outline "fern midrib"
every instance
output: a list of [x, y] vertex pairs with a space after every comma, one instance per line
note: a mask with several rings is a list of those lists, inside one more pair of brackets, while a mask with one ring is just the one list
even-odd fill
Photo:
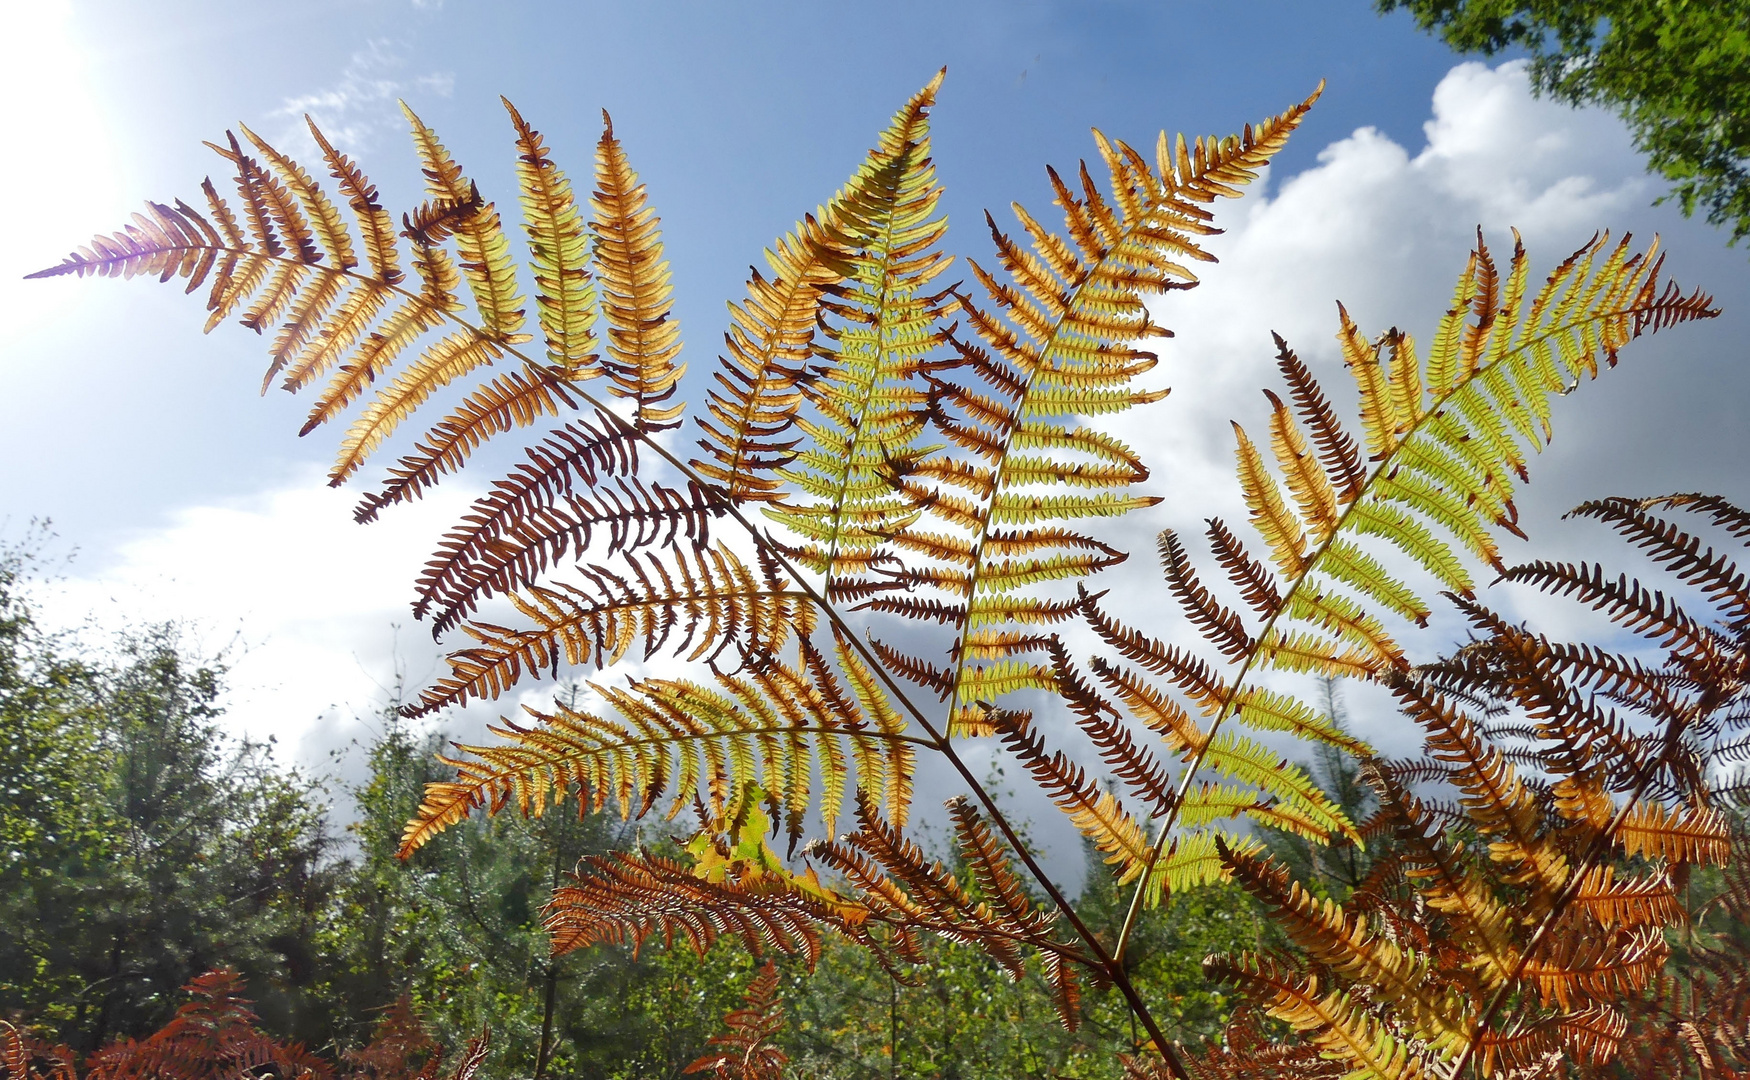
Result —
[[1339, 516], [1327, 537], [1315, 549], [1298, 579], [1283, 595], [1281, 602], [1261, 627], [1249, 652], [1193, 760], [1187, 764], [1168, 812], [1150, 820], [1149, 826], [1160, 828], [1148, 863], [1133, 894], [1113, 953], [1120, 963], [1140, 913], [1147, 882], [1167, 846], [1189, 787], [1202, 767], [1211, 743], [1226, 720], [1233, 715], [1234, 704], [1279, 619], [1285, 615], [1331, 546], [1341, 537], [1352, 514], [1369, 496], [1378, 480], [1392, 471], [1397, 456], [1448, 401], [1471, 388], [1485, 374], [1537, 344], [1590, 323], [1631, 316], [1638, 309], [1629, 307], [1557, 324], [1525, 340], [1490, 364], [1473, 369], [1461, 383], [1433, 400], [1393, 448], [1390, 455], [1368, 476], [1360, 491]]

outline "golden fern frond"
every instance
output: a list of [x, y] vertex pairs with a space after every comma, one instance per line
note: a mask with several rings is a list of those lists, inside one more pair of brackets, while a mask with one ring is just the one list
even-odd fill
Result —
[[[1394, 330], [1370, 343], [1339, 306], [1339, 342], [1357, 386], [1366, 450], [1377, 465], [1366, 472], [1360, 451], [1304, 363], [1278, 338], [1278, 363], [1289, 389], [1287, 402], [1271, 393], [1269, 455], [1235, 424], [1239, 482], [1252, 525], [1265, 542], [1274, 575], [1225, 527], [1210, 529], [1214, 553], [1262, 623], [1255, 630], [1202, 586], [1175, 536], [1161, 538], [1169, 585], [1193, 624], [1238, 672], [1229, 680], [1201, 680], [1208, 689], [1187, 687], [1183, 662], [1163, 666], [1209, 718], [1205, 735], [1185, 742], [1207, 748], [1228, 719], [1253, 720], [1239, 704], [1271, 670], [1392, 681], [1403, 678], [1410, 664], [1384, 620], [1426, 623], [1430, 605], [1363, 544], [1388, 550], [1462, 597], [1473, 589], [1463, 553], [1503, 571], [1490, 530], [1517, 531], [1513, 492], [1526, 473], [1525, 447], [1540, 448], [1549, 439], [1553, 399], [1615, 359], [1622, 346], [1643, 331], [1714, 314], [1707, 296], [1660, 283], [1656, 250], [1632, 255], [1627, 244], [1596, 237], [1556, 269], [1531, 301], [1524, 301], [1530, 262], [1517, 242], [1504, 285], [1481, 236], [1427, 357], [1419, 357], [1414, 341]], [[1657, 603], [1626, 595], [1618, 599], [1652, 626], [1665, 614]], [[1170, 844], [1179, 811], [1172, 807], [1156, 821], [1158, 851]], [[1206, 748], [1189, 757], [1180, 788], [1188, 791], [1205, 763]], [[1313, 711], [1298, 700], [1285, 710], [1298, 716]]]
[[606, 369], [611, 380], [610, 393], [634, 401], [637, 411], [634, 423], [642, 433], [676, 426], [684, 404], [671, 404], [686, 366], [674, 362], [680, 351], [679, 326], [671, 317], [672, 287], [660, 237], [659, 220], [647, 204], [645, 188], [631, 167], [607, 113], [603, 113], [604, 131], [596, 150], [596, 191], [592, 194], [594, 250], [603, 314], [608, 327]]
[[1220, 854], [1236, 882], [1258, 899], [1270, 914], [1272, 923], [1315, 961], [1370, 989], [1378, 1000], [1390, 1002], [1402, 1023], [1421, 1041], [1445, 1056], [1453, 1055], [1469, 1034], [1470, 1009], [1463, 997], [1444, 992], [1439, 980], [1431, 976], [1432, 963], [1383, 937], [1370, 933], [1363, 920], [1347, 913], [1335, 901], [1315, 898], [1271, 861], [1229, 849], [1218, 841]]
[[1429, 1060], [1356, 1004], [1347, 993], [1335, 990], [1321, 995], [1317, 977], [1290, 971], [1266, 957], [1247, 955], [1236, 958], [1211, 957], [1204, 962], [1205, 973], [1214, 979], [1240, 987], [1270, 1015], [1290, 1025], [1294, 1031], [1305, 1036], [1326, 1055], [1344, 1063], [1350, 1070], [1345, 1076], [1370, 1080], [1442, 1080], [1447, 1075], [1442, 1065]]
[[457, 243], [461, 268], [469, 286], [484, 332], [495, 343], [512, 346], [532, 339], [522, 331], [524, 320], [523, 298], [518, 289], [514, 259], [494, 204], [480, 201], [479, 192], [438, 139], [437, 135], [403, 102], [402, 111], [411, 126], [414, 142], [423, 164], [429, 195], [441, 203], [470, 209], [447, 222]]
[[757, 973], [744, 995], [745, 1005], [728, 1013], [722, 1019], [725, 1030], [711, 1036], [707, 1044], [710, 1049], [681, 1070], [687, 1074], [709, 1071], [720, 1080], [779, 1080], [790, 1058], [770, 1040], [784, 1028], [783, 1010], [777, 996], [779, 974], [775, 964], [768, 959]]
[[1618, 826], [1617, 836], [1628, 854], [1683, 864], [1718, 865], [1725, 863], [1730, 853], [1730, 838], [1725, 817], [1717, 808], [1705, 805], [1673, 808], [1651, 800], [1643, 800], [1631, 805]]
[[764, 254], [773, 276], [768, 280], [755, 269], [747, 284], [748, 297], [741, 305], [731, 305], [732, 322], [725, 336], [728, 355], [721, 358], [708, 399], [709, 416], [695, 419], [705, 436], [699, 442], [711, 460], [695, 459], [690, 464], [701, 475], [717, 483], [732, 502], [782, 499], [781, 482], [774, 474], [793, 459], [798, 438], [787, 437], [802, 399], [801, 385], [816, 333], [821, 291], [842, 279], [849, 269], [833, 226], [837, 209], [831, 204], [808, 216]]
[[378, 200], [378, 190], [350, 158], [333, 147], [307, 114], [306, 123], [342, 193], [346, 198], [362, 235], [362, 246], [374, 276], [386, 285], [396, 285], [404, 276], [399, 269], [399, 251], [391, 217]]
[[1618, 998], [1645, 988], [1661, 969], [1669, 950], [1660, 927], [1637, 927], [1620, 929], [1613, 933], [1584, 935], [1572, 934], [1559, 937], [1547, 955], [1530, 958], [1523, 963], [1521, 978], [1537, 991], [1543, 1003], [1567, 1009], [1573, 1004]]
[[[402, 848], [403, 857], [478, 808], [495, 814], [513, 804], [524, 816], [537, 816], [570, 794], [584, 810], [599, 811], [612, 800], [623, 817], [644, 817], [666, 796], [669, 819], [702, 797], [710, 813], [725, 816], [733, 797], [755, 784], [789, 816], [792, 838], [800, 836], [802, 816], [815, 804], [831, 829], [854, 761], [858, 783], [903, 808], [904, 779], [912, 768], [917, 739], [870, 722], [839, 693], [821, 664], [799, 671], [774, 667], [718, 676], [718, 689], [685, 680], [645, 679], [620, 688], [591, 686], [616, 715], [597, 715], [560, 704], [552, 713], [524, 707], [533, 724], [508, 721], [490, 730], [506, 741], [490, 746], [458, 745], [463, 756], [440, 759], [457, 770], [456, 779], [429, 784], [418, 814], [407, 825]], [[819, 775], [823, 796], [814, 799], [814, 776]]]
[[802, 539], [791, 554], [804, 566], [825, 575], [829, 602], [871, 570], [870, 559], [897, 527], [917, 516], [894, 480], [912, 469], [925, 451], [914, 444], [924, 426], [927, 394], [918, 377], [927, 352], [937, 343], [937, 324], [951, 301], [947, 291], [929, 292], [929, 286], [953, 261], [938, 250], [948, 222], [935, 214], [942, 193], [930, 155], [928, 113], [945, 73], [945, 68], [900, 109], [858, 172], [834, 200], [832, 220], [846, 265], [845, 279], [822, 299], [826, 344], [815, 349], [823, 361], [806, 384], [804, 400], [812, 407], [795, 421], [803, 437], [793, 461], [779, 472], [798, 493], [767, 508], [766, 514]]
[[808, 595], [784, 583], [781, 572], [763, 550], [756, 566], [748, 565], [721, 543], [714, 548], [670, 549], [662, 556], [627, 555], [620, 570], [601, 565], [577, 566], [579, 581], [535, 585], [507, 593], [512, 604], [532, 625], [519, 629], [471, 621], [462, 628], [478, 644], [449, 654], [450, 674], [427, 688], [409, 715], [421, 715], [471, 700], [496, 698], [526, 675], [535, 678], [561, 663], [602, 667], [616, 662], [641, 640], [645, 659], [663, 650], [694, 660], [713, 660], [725, 652], [748, 657], [773, 656], [788, 639], [806, 637], [813, 627], [814, 608]]
[[1130, 448], [1074, 418], [1118, 412], [1163, 396], [1134, 385], [1155, 364], [1155, 356], [1136, 347], [1137, 339], [1160, 334], [1143, 305], [1145, 295], [1193, 286], [1196, 277], [1183, 263], [1208, 258], [1195, 239], [1211, 231], [1204, 203], [1233, 194], [1279, 149], [1311, 104], [1311, 99], [1234, 137], [1171, 143], [1162, 135], [1156, 166], [1125, 144], [1095, 136], [1109, 177], [1109, 193], [1102, 191], [1084, 166], [1072, 183], [1050, 171], [1056, 204], [1064, 211], [1065, 236], [1051, 232], [1018, 204], [1014, 207], [1027, 241], [1006, 235], [987, 215], [996, 252], [996, 270], [967, 261], [994, 309], [960, 300], [975, 342], [951, 333], [952, 359], [929, 365], [931, 431], [947, 439], [946, 448], [893, 471], [901, 496], [920, 513], [893, 538], [897, 547], [929, 556], [884, 571], [895, 587], [935, 597], [955, 619], [956, 640], [948, 652], [952, 731], [988, 731], [982, 704], [1019, 689], [1054, 690], [1050, 668], [1027, 660], [1029, 630], [995, 656], [977, 646], [1027, 622], [1041, 584], [1082, 578], [1121, 559], [1121, 553], [1103, 550], [1077, 529], [1085, 519], [1116, 516], [1159, 500], [1129, 493], [1148, 473]]

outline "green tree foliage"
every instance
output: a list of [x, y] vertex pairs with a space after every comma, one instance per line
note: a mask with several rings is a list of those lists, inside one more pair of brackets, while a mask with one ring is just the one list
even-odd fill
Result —
[[0, 857], [0, 1013], [19, 1011], [83, 1052], [121, 1035], [144, 1035], [171, 1018], [183, 984], [210, 968], [232, 965], [253, 983], [270, 1024], [297, 1038], [320, 1034], [328, 1024], [308, 992], [321, 962], [314, 945], [336, 877], [319, 792], [307, 780], [275, 768], [266, 747], [225, 741], [217, 728], [222, 669], [189, 660], [170, 627], [132, 633], [102, 658], [75, 655], [73, 641], [42, 631], [23, 592], [26, 560], [15, 551], [0, 564]]
[[1705, 210], [1708, 222], [1731, 227], [1733, 242], [1750, 234], [1750, 5], [1743, 0], [1377, 0], [1380, 10], [1408, 9], [1422, 28], [1437, 31], [1453, 49], [1490, 55], [1518, 47], [1531, 52], [1533, 84], [1541, 91], [1574, 105], [1599, 104], [1620, 112], [1653, 169], [1669, 180], [1686, 215]]

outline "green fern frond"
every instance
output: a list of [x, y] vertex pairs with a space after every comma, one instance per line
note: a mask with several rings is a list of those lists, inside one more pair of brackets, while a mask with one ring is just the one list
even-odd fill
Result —
[[[1180, 789], [1193, 785], [1228, 718], [1248, 719], [1246, 704], [1259, 679], [1272, 671], [1393, 681], [1410, 667], [1385, 620], [1425, 624], [1431, 606], [1367, 547], [1405, 557], [1448, 589], [1467, 596], [1472, 582], [1465, 555], [1502, 570], [1491, 530], [1518, 531], [1513, 494], [1527, 472], [1526, 448], [1539, 449], [1549, 440], [1553, 400], [1615, 360], [1620, 349], [1641, 332], [1716, 314], [1707, 296], [1660, 283], [1656, 248], [1641, 255], [1597, 237], [1557, 268], [1527, 304], [1528, 262], [1517, 243], [1504, 286], [1481, 237], [1425, 360], [1409, 337], [1394, 330], [1369, 343], [1339, 305], [1339, 342], [1357, 387], [1366, 450], [1377, 464], [1366, 473], [1357, 448], [1308, 369], [1278, 337], [1279, 361], [1294, 406], [1269, 393], [1272, 464], [1236, 423], [1238, 478], [1252, 525], [1266, 544], [1273, 573], [1224, 527], [1210, 529], [1215, 554], [1262, 622], [1255, 631], [1208, 595], [1171, 535], [1162, 538], [1169, 583], [1191, 620], [1238, 672], [1191, 696], [1210, 717], [1204, 737], [1180, 736], [1192, 748]], [[1264, 724], [1314, 713], [1305, 703], [1289, 696], [1249, 715]], [[1172, 843], [1177, 807], [1156, 821], [1158, 850]], [[1158, 694], [1133, 689], [1129, 699], [1151, 701], [1144, 721], [1164, 715]], [[1664, 610], [1651, 601], [1639, 605], [1650, 623]], [[1184, 664], [1163, 666], [1187, 690]], [[1328, 736], [1314, 726], [1300, 732], [1317, 740]], [[1524, 872], [1536, 876], [1554, 868], [1529, 865]]]
[[926, 355], [936, 344], [939, 322], [949, 300], [947, 292], [930, 293], [927, 288], [953, 261], [938, 250], [948, 222], [935, 214], [941, 193], [930, 156], [928, 113], [945, 72], [939, 74], [900, 109], [863, 166], [833, 202], [831, 220], [847, 266], [844, 278], [822, 301], [827, 346], [816, 348], [823, 361], [807, 384], [804, 399], [813, 408], [796, 419], [803, 437], [792, 463], [779, 472], [800, 494], [769, 507], [766, 515], [803, 538], [792, 554], [802, 565], [825, 575], [827, 600], [838, 599], [845, 583], [868, 575], [871, 559], [896, 527], [916, 517], [893, 481], [928, 451], [915, 445], [924, 424], [926, 394], [917, 375]]

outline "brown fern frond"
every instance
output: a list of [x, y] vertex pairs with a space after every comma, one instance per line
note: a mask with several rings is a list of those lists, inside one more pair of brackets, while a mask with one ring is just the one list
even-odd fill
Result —
[[1729, 648], [1717, 632], [1696, 621], [1673, 600], [1668, 600], [1661, 591], [1647, 589], [1623, 573], [1612, 580], [1600, 564], [1570, 564], [1540, 560], [1508, 568], [1502, 576], [1504, 580], [1533, 585], [1552, 595], [1571, 596], [1606, 614], [1614, 623], [1699, 662], [1712, 662]]
[[869, 938], [862, 928], [869, 916], [858, 904], [812, 896], [783, 875], [750, 873], [744, 879], [715, 881], [696, 876], [690, 866], [657, 855], [622, 853], [585, 857], [568, 883], [556, 890], [543, 916], [556, 955], [601, 943], [630, 944], [636, 950], [654, 934], [670, 947], [679, 936], [702, 954], [724, 935], [737, 936], [756, 957], [768, 950], [801, 957], [813, 968], [821, 952], [820, 924], [860, 942]]
[[1730, 853], [1730, 839], [1724, 815], [1711, 805], [1674, 808], [1649, 800], [1633, 803], [1618, 827], [1618, 837], [1629, 854], [1681, 864], [1719, 865], [1725, 863]]
[[425, 1069], [442, 1056], [442, 1048], [432, 1036], [413, 1008], [410, 995], [404, 994], [384, 1010], [373, 1030], [371, 1041], [364, 1048], [343, 1050], [340, 1058], [354, 1069], [353, 1080], [416, 1080], [424, 1075]]
[[36, 1038], [28, 1031], [6, 1021], [0, 1021], [0, 1076], [7, 1080], [78, 1080], [72, 1050], [64, 1045], [52, 1046]]
[[947, 805], [954, 824], [960, 851], [981, 891], [1003, 922], [1022, 933], [1049, 933], [1053, 920], [1038, 907], [1015, 876], [1009, 856], [971, 802], [962, 796], [949, 800]]
[[1253, 557], [1220, 519], [1208, 519], [1207, 534], [1216, 558], [1245, 601], [1263, 618], [1267, 619], [1274, 615], [1281, 605], [1281, 596], [1275, 579], [1268, 567]]
[[426, 348], [419, 358], [369, 403], [344, 436], [336, 464], [329, 472], [329, 486], [339, 486], [355, 473], [371, 453], [396, 430], [398, 426], [439, 389], [502, 357], [501, 349], [491, 341], [469, 332], [453, 334]]
[[1351, 502], [1361, 494], [1366, 476], [1360, 453], [1353, 439], [1343, 427], [1335, 411], [1311, 372], [1281, 336], [1273, 333], [1272, 337], [1278, 349], [1278, 366], [1288, 386], [1290, 397], [1304, 422], [1311, 431], [1320, 461], [1329, 475], [1338, 485], [1338, 493], [1345, 503]]
[[1050, 753], [1025, 716], [1009, 713], [997, 727], [1003, 745], [1032, 777], [1038, 787], [1106, 857], [1108, 863], [1114, 865], [1120, 882], [1127, 883], [1159, 868], [1152, 866], [1151, 846], [1138, 820], [1109, 792], [1103, 791], [1081, 766], [1059, 751]]
[[1255, 645], [1240, 616], [1220, 603], [1200, 581], [1185, 550], [1171, 530], [1165, 530], [1157, 536], [1158, 551], [1170, 590], [1179, 601], [1187, 616], [1223, 654], [1231, 660], [1247, 653]]
[[1211, 957], [1203, 962], [1206, 976], [1241, 987], [1272, 1016], [1283, 1021], [1305, 1037], [1325, 1055], [1349, 1066], [1349, 1074], [1393, 1080], [1438, 1080], [1446, 1075], [1443, 1069], [1361, 1008], [1349, 994], [1336, 990], [1321, 994], [1318, 977], [1295, 973], [1267, 957], [1248, 955], [1237, 958]]
[[601, 484], [586, 495], [560, 491], [545, 506], [517, 506], [517, 498], [539, 494], [540, 488], [525, 488], [514, 473], [507, 487], [488, 494], [443, 541], [416, 585], [420, 598], [414, 609], [417, 617], [431, 616], [435, 635], [454, 627], [486, 598], [530, 586], [552, 563], [590, 548], [598, 531], [605, 533], [611, 549], [627, 552], [670, 545], [682, 538], [701, 548], [709, 541], [710, 522], [721, 509], [704, 490], [692, 487], [684, 491], [635, 479], [618, 478], [611, 484]]
[[645, 188], [630, 166], [607, 113], [603, 112], [604, 129], [596, 150], [596, 191], [592, 194], [594, 250], [603, 314], [607, 324], [607, 355], [603, 362], [612, 383], [610, 393], [636, 402], [635, 426], [643, 433], [677, 426], [682, 404], [671, 404], [686, 366], [674, 362], [680, 352], [679, 325], [671, 318], [672, 290], [655, 212], [647, 206]]
[[1697, 493], [1684, 493], [1642, 500], [1644, 505], [1687, 510], [1701, 514], [1723, 528], [1734, 538], [1743, 539], [1750, 537], [1750, 512], [1716, 495]]
[[[1702, 539], [1681, 529], [1674, 523], [1651, 512], [1650, 505], [1671, 506], [1670, 500], [1638, 500], [1615, 498], [1585, 502], [1569, 513], [1569, 517], [1590, 517], [1604, 521], [1637, 546], [1647, 551], [1654, 561], [1681, 580], [1701, 591], [1728, 619], [1750, 620], [1750, 583], [1731, 558], [1702, 546]], [[1718, 499], [1713, 505], [1725, 513], [1722, 524], [1731, 522], [1730, 513], [1738, 509]]]
[[682, 1073], [709, 1072], [720, 1080], [779, 1080], [790, 1058], [770, 1041], [784, 1028], [783, 1010], [778, 998], [779, 974], [775, 964], [768, 959], [745, 991], [745, 1005], [726, 1014], [723, 1019], [724, 1030], [709, 1037], [708, 1046], [712, 1048], [686, 1066]]
[[1618, 997], [1644, 989], [1661, 969], [1669, 950], [1660, 929], [1652, 927], [1633, 927], [1606, 934], [1558, 936], [1550, 955], [1531, 958], [1523, 962], [1522, 978], [1536, 990], [1544, 1004], [1569, 1009], [1574, 1003], [1584, 1004]]
[[1154, 813], [1159, 813], [1172, 797], [1172, 779], [1152, 753], [1139, 747], [1132, 732], [1120, 721], [1117, 709], [1099, 695], [1075, 667], [1061, 641], [1054, 636], [1044, 646], [1052, 660], [1059, 692], [1069, 706], [1078, 726], [1094, 743], [1101, 757], [1116, 777]]
[[[925, 932], [981, 949], [1013, 978], [1020, 979], [1027, 950], [1083, 965], [1091, 963], [1084, 953], [1051, 937], [1051, 920], [1029, 904], [1008, 875], [1006, 858], [981, 823], [962, 834], [963, 848], [971, 859], [988, 863], [973, 873], [993, 882], [1003, 894], [988, 901], [975, 899], [944, 865], [926, 860], [922, 849], [877, 814], [867, 799], [858, 799], [859, 829], [835, 842], [812, 845], [808, 854], [845, 878], [872, 919], [915, 932]], [[969, 806], [954, 814], [962, 822]]]
[[249, 1076], [287, 1080], [330, 1080], [333, 1071], [327, 1062], [297, 1044], [280, 1044], [257, 1029], [258, 1018], [243, 995], [242, 979], [232, 970], [222, 969], [199, 975], [184, 988], [193, 999], [179, 1007], [173, 1020], [147, 1038], [114, 1043], [91, 1055], [87, 1062], [87, 1080], [209, 1080], [213, 1077]]
[[534, 424], [542, 416], [561, 416], [561, 409], [575, 409], [578, 403], [567, 393], [566, 382], [555, 377], [549, 370], [526, 364], [524, 370], [501, 375], [473, 390], [455, 410], [422, 436], [413, 453], [405, 456], [389, 470], [390, 478], [380, 491], [366, 497], [365, 504], [371, 507], [370, 517], [389, 505], [421, 497], [442, 475], [459, 471], [471, 453], [491, 436]]

